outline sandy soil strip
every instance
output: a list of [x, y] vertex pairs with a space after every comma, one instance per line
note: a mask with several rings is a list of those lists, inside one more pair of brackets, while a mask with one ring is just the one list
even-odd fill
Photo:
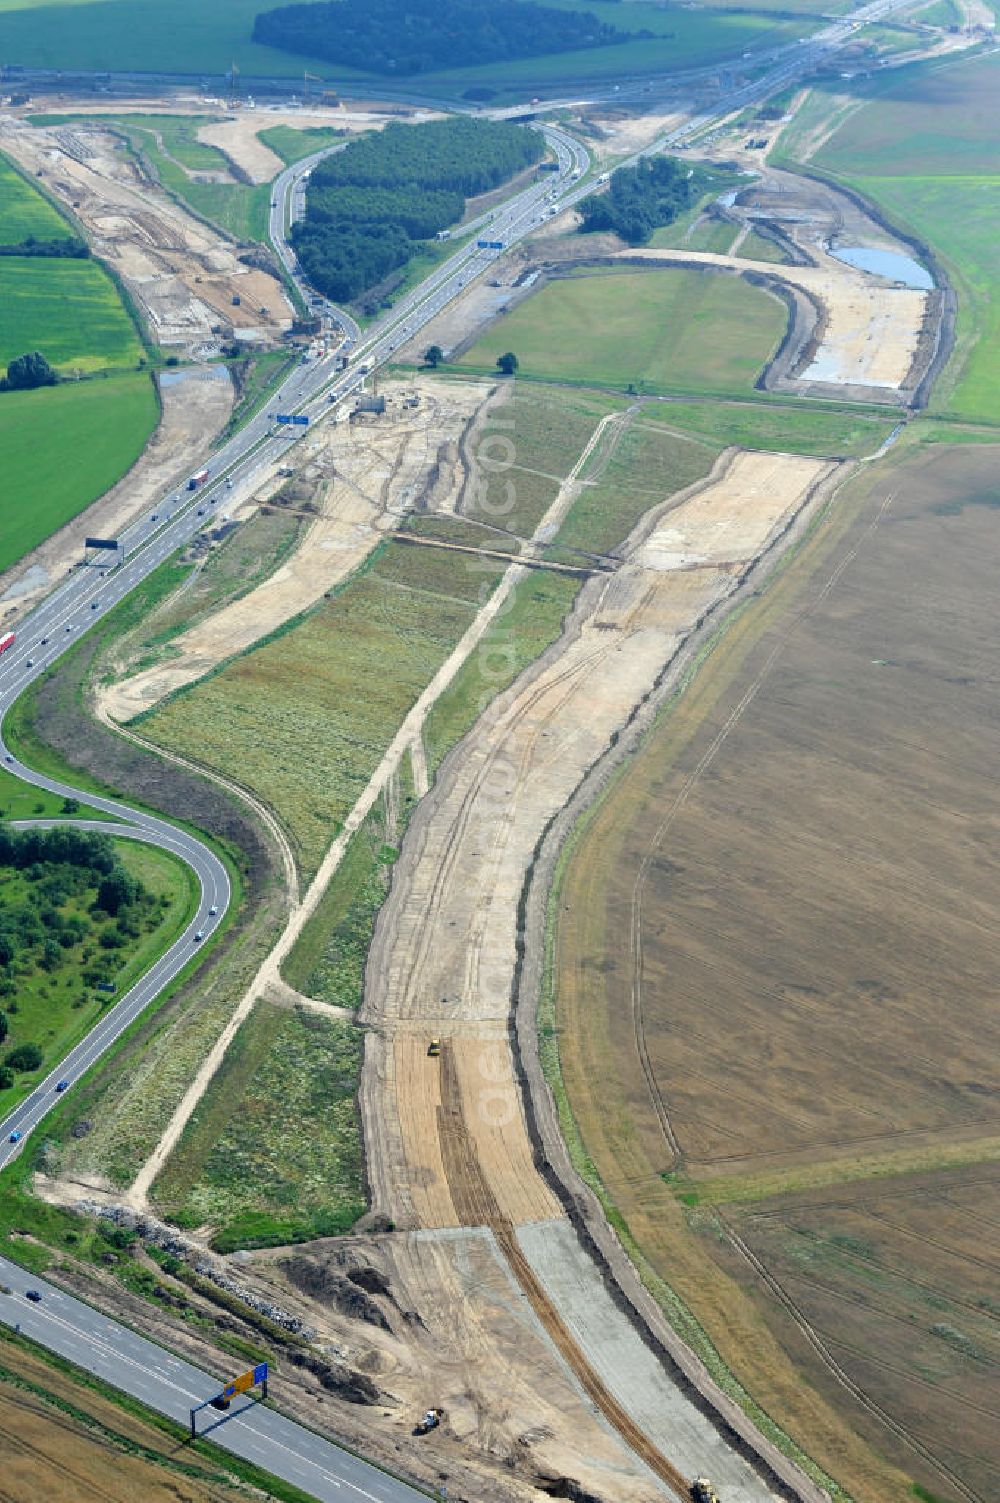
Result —
[[856, 273], [834, 258], [816, 250], [817, 266], [795, 267], [743, 259], [730, 255], [682, 250], [637, 250], [618, 253], [621, 257], [669, 263], [693, 263], [737, 271], [752, 271], [802, 287], [821, 302], [827, 314], [827, 324], [813, 362], [796, 379], [895, 389], [903, 386], [914, 361], [925, 316], [927, 293], [894, 287], [875, 278]]
[[[728, 453], [701, 487], [659, 509], [632, 540], [619, 571], [586, 584], [573, 621], [559, 643], [490, 710], [446, 761], [437, 783], [411, 823], [370, 955], [362, 1020], [369, 1025], [360, 1097], [373, 1206], [400, 1226], [534, 1225], [547, 1253], [532, 1251], [544, 1283], [570, 1229], [535, 1165], [515, 1081], [507, 1031], [518, 952], [519, 896], [539, 836], [658, 679], [695, 623], [732, 590], [750, 562], [792, 518], [834, 466], [794, 456]], [[634, 1333], [609, 1300], [600, 1352], [589, 1349], [577, 1305], [569, 1303], [568, 1330], [577, 1322], [589, 1365], [624, 1413], [638, 1416], [648, 1404], [647, 1375], [637, 1357]], [[742, 1503], [767, 1499], [770, 1491], [670, 1383], [664, 1385], [673, 1398], [659, 1429], [691, 1424], [692, 1445], [663, 1442], [670, 1463], [686, 1465], [691, 1452], [711, 1455], [725, 1493]], [[430, 1037], [442, 1040], [441, 1057], [426, 1055]]]
[[[298, 476], [324, 494], [323, 509], [287, 562], [256, 588], [173, 639], [171, 658], [101, 691], [102, 708], [116, 721], [125, 723], [176, 690], [200, 678], [223, 661], [243, 651], [321, 599], [325, 593], [349, 576], [369, 555], [424, 489], [435, 466], [445, 472], [437, 482], [445, 498], [458, 491], [462, 474], [454, 439], [487, 398], [492, 387], [482, 382], [454, 383], [432, 390], [418, 382], [395, 383], [384, 389], [396, 416], [381, 426], [355, 431], [346, 422], [324, 423], [300, 454]], [[241, 500], [253, 503], [270, 496], [280, 483], [277, 466]], [[421, 404], [416, 410], [399, 407], [404, 394], [418, 393]], [[454, 451], [451, 475], [439, 458], [443, 447]]]

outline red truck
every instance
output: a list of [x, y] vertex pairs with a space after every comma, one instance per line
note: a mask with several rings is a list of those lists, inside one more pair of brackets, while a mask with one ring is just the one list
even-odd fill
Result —
[[15, 634], [12, 630], [0, 636], [0, 653], [12, 646], [15, 640]]
[[199, 488], [209, 477], [209, 470], [204, 468], [195, 473], [188, 481], [187, 488], [190, 492]]

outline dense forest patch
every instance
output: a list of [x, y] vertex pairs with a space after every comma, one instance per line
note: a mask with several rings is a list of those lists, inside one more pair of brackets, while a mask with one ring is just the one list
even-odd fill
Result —
[[292, 240], [303, 270], [320, 291], [337, 302], [351, 302], [401, 268], [420, 248], [420, 243], [461, 218], [466, 196], [492, 189], [540, 159], [545, 147], [539, 133], [516, 125], [457, 117], [415, 126], [392, 124], [379, 134], [361, 138], [318, 165], [311, 175], [305, 218], [293, 227]]
[[624, 42], [628, 34], [596, 19], [592, 14], [534, 4], [529, 0], [496, 0], [488, 7], [475, 0], [408, 0], [404, 8], [395, 0], [333, 0], [329, 3], [294, 4], [261, 13], [255, 18], [253, 41], [303, 55], [382, 74], [408, 76], [441, 68], [507, 61]]
[[687, 169], [673, 157], [660, 156], [640, 160], [635, 167], [621, 168], [612, 174], [608, 191], [588, 197], [580, 207], [582, 216], [581, 233], [612, 230], [631, 245], [644, 244], [654, 229], [668, 225], [695, 201], [705, 189], [705, 176], [697, 169]]

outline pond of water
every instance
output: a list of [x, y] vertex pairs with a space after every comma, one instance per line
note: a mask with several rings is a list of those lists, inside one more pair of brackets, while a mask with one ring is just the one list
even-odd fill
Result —
[[919, 290], [931, 290], [935, 284], [929, 271], [914, 259], [903, 253], [880, 248], [866, 247], [837, 247], [829, 252], [836, 258], [859, 269], [877, 274]]

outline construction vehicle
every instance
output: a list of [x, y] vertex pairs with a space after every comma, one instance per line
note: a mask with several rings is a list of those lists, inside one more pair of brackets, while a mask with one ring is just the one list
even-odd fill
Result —
[[706, 1477], [699, 1477], [691, 1485], [690, 1492], [693, 1503], [721, 1503], [719, 1496], [711, 1482]]
[[430, 1408], [425, 1414], [422, 1420], [414, 1427], [413, 1435], [425, 1435], [438, 1428], [445, 1415], [445, 1411], [440, 1408]]
[[427, 1051], [428, 1057], [438, 1057], [441, 1053], [441, 1041], [437, 1037], [430, 1040]]

